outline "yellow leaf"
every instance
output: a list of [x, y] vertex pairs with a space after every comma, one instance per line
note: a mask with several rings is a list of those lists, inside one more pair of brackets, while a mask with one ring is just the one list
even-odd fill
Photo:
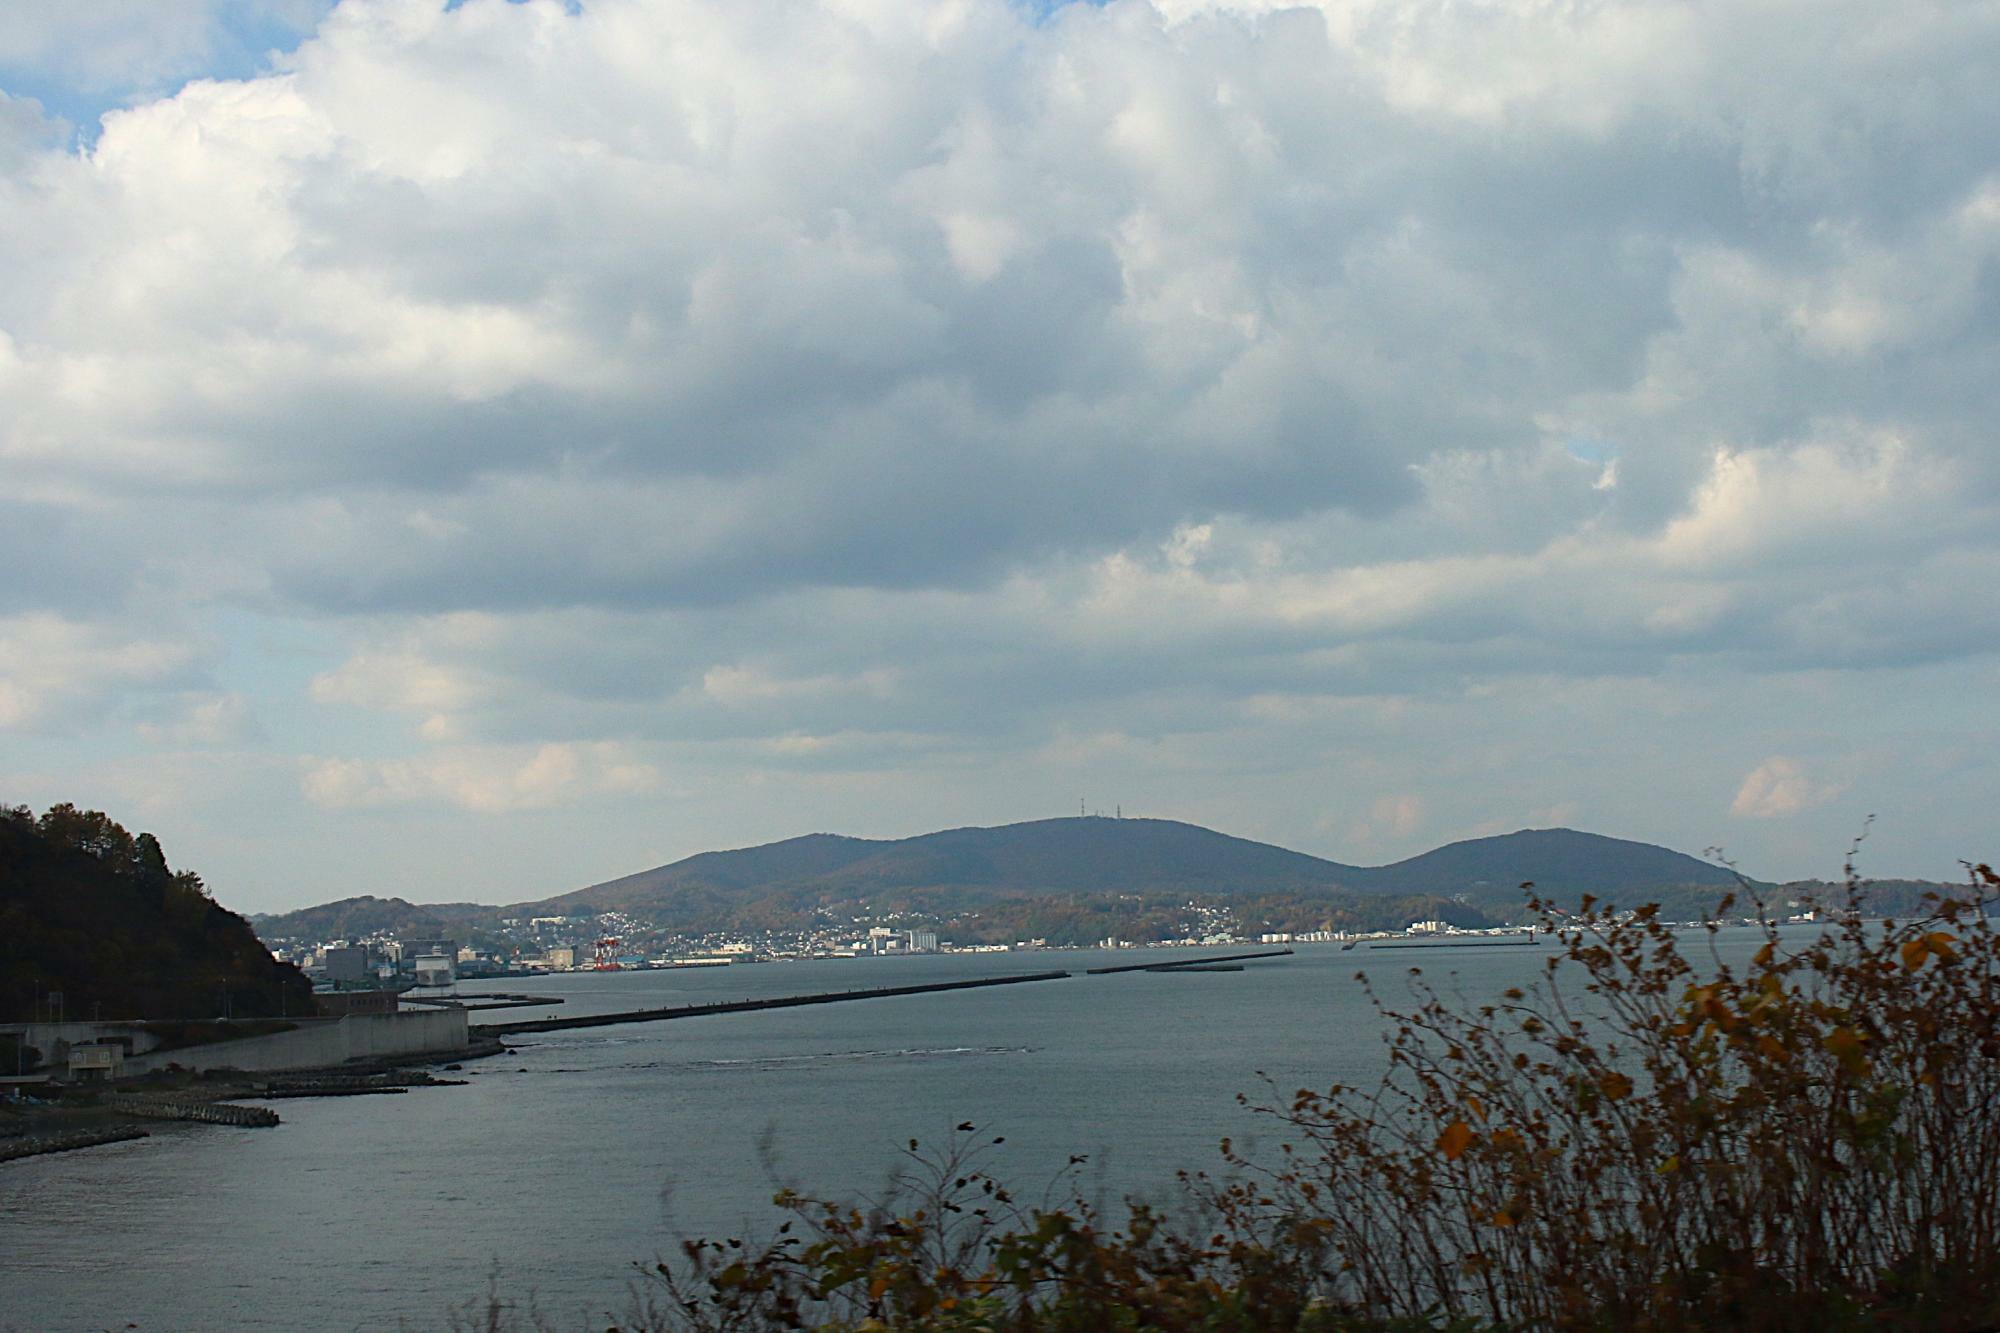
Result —
[[1610, 1100], [1619, 1100], [1629, 1095], [1633, 1089], [1633, 1082], [1627, 1075], [1616, 1071], [1609, 1071], [1603, 1075], [1599, 1082], [1600, 1089], [1605, 1097]]
[[1950, 961], [1956, 958], [1956, 952], [1950, 946], [1956, 941], [1956, 937], [1948, 933], [1939, 931], [1927, 934], [1924, 938], [1928, 950], [1942, 961]]
[[1902, 964], [1905, 969], [1913, 971], [1920, 968], [1929, 950], [1927, 938], [1919, 937], [1904, 944], [1900, 951]]
[[1495, 1226], [1505, 1228], [1514, 1226], [1518, 1220], [1510, 1213], [1503, 1210], [1493, 1214], [1492, 1221]]
[[1760, 969], [1769, 966], [1773, 960], [1775, 953], [1775, 942], [1767, 942], [1755, 956], [1752, 964]]
[[1863, 1052], [1864, 1038], [1850, 1027], [1840, 1027], [1835, 1029], [1823, 1039], [1823, 1046], [1837, 1057], [1845, 1068], [1854, 1073], [1865, 1072], [1866, 1062]]
[[1455, 1121], [1442, 1132], [1437, 1141], [1437, 1145], [1447, 1160], [1455, 1160], [1460, 1157], [1475, 1138], [1474, 1132], [1464, 1121]]
[[1468, 1094], [1467, 1102], [1475, 1119], [1483, 1123], [1487, 1117], [1486, 1110], [1480, 1098]]
[[1681, 1167], [1681, 1160], [1677, 1154], [1667, 1157], [1656, 1169], [1656, 1174], [1667, 1175], [1678, 1173]]

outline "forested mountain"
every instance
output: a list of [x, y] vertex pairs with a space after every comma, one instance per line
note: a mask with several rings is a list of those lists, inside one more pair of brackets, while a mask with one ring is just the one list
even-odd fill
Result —
[[1275, 892], [1339, 888], [1355, 868], [1169, 820], [1068, 818], [984, 828], [962, 828], [898, 840], [882, 841], [818, 834], [742, 850], [707, 853], [509, 911], [655, 910], [680, 898], [708, 899], [747, 891], [805, 890], [842, 900], [890, 892], [948, 891], [976, 898], [1075, 893], [1236, 893], [1254, 890]]
[[1537, 895], [1570, 907], [1587, 894], [1622, 907], [1632, 907], [1686, 890], [1697, 890], [1698, 899], [1713, 902], [1742, 883], [1730, 869], [1660, 846], [1567, 829], [1546, 829], [1455, 842], [1400, 862], [1362, 872], [1354, 886], [1375, 893], [1433, 893], [1457, 897], [1504, 917], [1523, 905], [1522, 883], [1532, 883]]
[[376, 935], [397, 937], [442, 936], [449, 933], [439, 909], [414, 905], [400, 898], [383, 899], [364, 895], [281, 914], [252, 916], [251, 920], [259, 935], [266, 940], [301, 939], [310, 941], [357, 940]]
[[[1736, 884], [1730, 871], [1662, 847], [1570, 830], [1537, 830], [1460, 842], [1384, 867], [1351, 866], [1169, 820], [1090, 818], [1044, 820], [989, 828], [963, 828], [897, 840], [869, 840], [819, 834], [743, 850], [707, 853], [508, 911], [516, 914], [621, 910], [672, 925], [727, 919], [742, 925], [770, 924], [855, 903], [959, 918], [982, 905], [1021, 899], [1125, 894], [1146, 898], [1395, 898], [1416, 906], [1458, 900], [1497, 920], [1515, 915], [1523, 902], [1522, 883], [1531, 880], [1547, 895], [1569, 898], [1588, 892], [1619, 901], [1691, 885], [1709, 889]], [[1389, 909], [1378, 902], [1332, 914], [1339, 920], [1371, 920]]]
[[102, 813], [57, 804], [37, 820], [27, 808], [0, 807], [0, 1021], [22, 1021], [47, 1012], [49, 994], [60, 993], [64, 1014], [71, 1019], [187, 1019], [229, 1015], [240, 1018], [310, 1014], [313, 1007], [310, 983], [293, 965], [275, 962], [246, 920], [213, 902], [197, 874], [171, 871], [158, 841], [144, 832], [135, 837]]
[[[1621, 908], [1659, 902], [1669, 919], [1694, 919], [1715, 911], [1726, 893], [1739, 892], [1739, 912], [1753, 911], [1746, 886], [1780, 914], [1810, 886], [1741, 882], [1731, 870], [1660, 846], [1567, 829], [1530, 830], [1457, 842], [1378, 868], [1349, 865], [1173, 821], [1092, 817], [955, 829], [903, 839], [874, 840], [819, 833], [745, 849], [709, 852], [547, 899], [494, 908], [360, 897], [256, 921], [263, 938], [330, 939], [433, 934], [475, 941], [502, 916], [571, 915], [621, 911], [669, 932], [782, 931], [904, 914], [933, 922], [959, 942], [1040, 937], [1065, 941], [1161, 937], [1177, 928], [1189, 900], [1226, 904], [1244, 930], [1397, 929], [1415, 919], [1441, 919], [1468, 926], [1526, 920], [1524, 884], [1569, 910], [1586, 894]], [[1871, 910], [1908, 913], [1924, 886], [1896, 883], [1870, 890]]]

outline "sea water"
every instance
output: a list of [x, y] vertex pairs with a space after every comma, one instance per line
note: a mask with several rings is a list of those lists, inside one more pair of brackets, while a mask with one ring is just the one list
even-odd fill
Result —
[[[841, 1198], [879, 1193], [913, 1138], [934, 1152], [968, 1121], [987, 1150], [980, 1163], [1019, 1193], [1115, 1203], [1130, 1196], [1173, 1207], [1176, 1170], [1219, 1170], [1223, 1137], [1259, 1157], [1273, 1154], [1284, 1126], [1239, 1104], [1280, 1102], [1295, 1088], [1373, 1082], [1385, 1067], [1384, 1024], [1355, 974], [1366, 974], [1386, 1000], [1407, 1004], [1410, 968], [1477, 1001], [1538, 976], [1550, 951], [1540, 946], [1381, 951], [1302, 944], [1295, 953], [1224, 973], [1084, 975], [1085, 967], [1145, 960], [1145, 954], [1068, 951], [818, 961], [461, 983], [461, 990], [548, 993], [561, 1007], [492, 1011], [474, 1021], [588, 1013], [1066, 969], [1066, 980], [513, 1037], [513, 1053], [465, 1064], [466, 1086], [414, 1089], [409, 1094], [281, 1101], [274, 1130], [161, 1124], [150, 1139], [0, 1165], [0, 1329], [431, 1328], [488, 1290], [537, 1305], [561, 1327], [587, 1327], [623, 1310], [636, 1265], [673, 1252], [682, 1236], [766, 1236], [782, 1219], [769, 1200], [783, 1186]], [[1760, 937], [1734, 930], [1720, 937], [1724, 957], [1749, 957]]]

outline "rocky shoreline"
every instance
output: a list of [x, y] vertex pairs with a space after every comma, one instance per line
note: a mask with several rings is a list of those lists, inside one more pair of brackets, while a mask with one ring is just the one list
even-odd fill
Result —
[[[221, 1073], [168, 1080], [154, 1077], [86, 1087], [44, 1084], [36, 1090], [54, 1094], [49, 1101], [29, 1096], [13, 1103], [0, 1102], [0, 1163], [149, 1137], [141, 1122], [170, 1120], [241, 1127], [271, 1127], [282, 1122], [277, 1111], [238, 1102], [337, 1096], [404, 1094], [414, 1088], [462, 1086], [466, 1080], [441, 1077], [429, 1068], [382, 1060], [370, 1064], [272, 1074]], [[506, 1052], [504, 1044], [489, 1039], [448, 1059], [421, 1062], [448, 1072], [458, 1070], [462, 1061]]]

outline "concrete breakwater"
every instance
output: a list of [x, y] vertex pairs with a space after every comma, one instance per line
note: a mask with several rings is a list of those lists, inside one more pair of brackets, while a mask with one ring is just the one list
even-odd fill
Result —
[[441, 1079], [425, 1071], [388, 1070], [377, 1072], [328, 1072], [305, 1076], [268, 1080], [255, 1093], [237, 1093], [232, 1095], [253, 1095], [264, 1099], [402, 1093], [413, 1087], [460, 1086], [464, 1080]]
[[0, 1142], [0, 1162], [47, 1154], [63, 1152], [148, 1137], [147, 1131], [129, 1127], [118, 1127], [44, 1135], [29, 1135]]
[[678, 1006], [595, 1015], [509, 1022], [474, 1026], [471, 1030], [475, 1036], [544, 1032], [616, 1024], [661, 1021], [718, 1014], [755, 1011], [951, 991], [1061, 979], [1072, 975], [1065, 970], [957, 981], [804, 995]]
[[281, 1123], [278, 1114], [267, 1108], [242, 1106], [224, 1102], [120, 1096], [104, 1098], [104, 1104], [123, 1114], [140, 1118], [196, 1122], [249, 1127], [270, 1127]]
[[526, 1007], [544, 1007], [565, 1002], [560, 998], [516, 993], [479, 993], [461, 992], [454, 995], [439, 997], [421, 997], [406, 993], [400, 996], [400, 1003], [471, 1011]]
[[1158, 972], [1196, 970], [1217, 970], [1212, 965], [1292, 955], [1294, 951], [1290, 947], [1256, 952], [1208, 956], [1176, 961], [1160, 961], [1087, 969], [1087, 975], [1105, 975], [1136, 972]]

